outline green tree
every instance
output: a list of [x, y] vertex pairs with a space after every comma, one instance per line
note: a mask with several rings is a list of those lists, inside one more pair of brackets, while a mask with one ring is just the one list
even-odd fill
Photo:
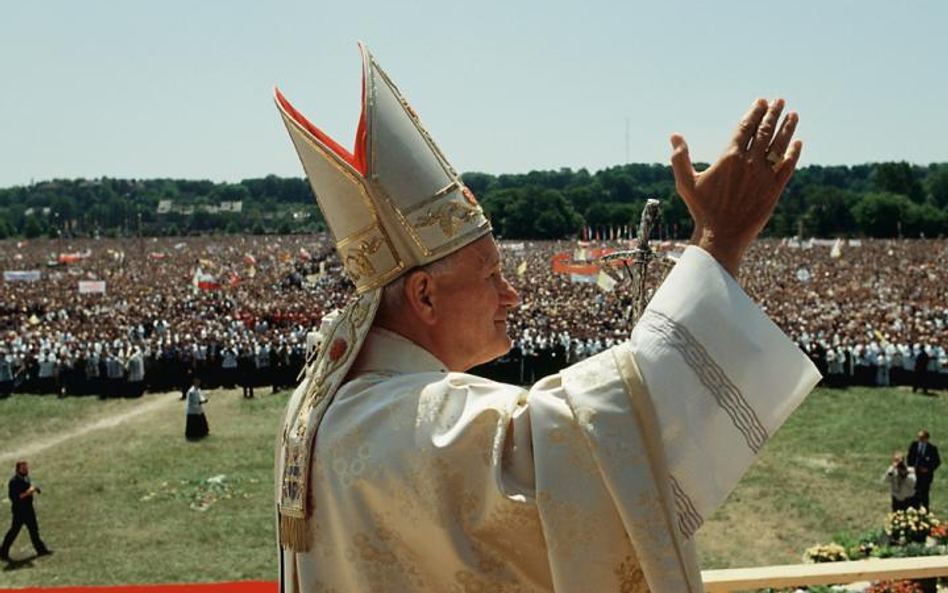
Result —
[[926, 184], [928, 193], [933, 203], [939, 208], [944, 208], [948, 207], [948, 163], [933, 166], [926, 178]]
[[924, 200], [924, 192], [912, 166], [905, 161], [881, 163], [876, 165], [872, 175], [873, 185], [878, 191], [899, 194], [907, 197], [918, 204]]
[[946, 224], [948, 224], [948, 217], [945, 212], [929, 202], [921, 205], [913, 204], [911, 208], [907, 211], [905, 226], [903, 230], [904, 235], [908, 237], [935, 237], [945, 232]]
[[545, 239], [562, 238], [579, 230], [582, 219], [569, 204], [559, 190], [547, 189], [536, 186], [529, 186], [517, 190], [512, 201], [506, 205], [502, 224], [506, 238]]
[[24, 227], [23, 232], [26, 237], [31, 239], [39, 237], [44, 233], [44, 226], [36, 215], [27, 216]]
[[859, 196], [852, 192], [832, 186], [814, 185], [806, 187], [803, 191], [807, 208], [802, 218], [803, 222], [804, 234], [808, 236], [825, 237], [830, 237], [853, 233], [857, 227], [850, 209], [859, 201]]
[[870, 193], [863, 196], [852, 208], [852, 215], [860, 231], [869, 237], [886, 238], [897, 237], [908, 218], [909, 213], [912, 207], [912, 203], [906, 196], [889, 193]]

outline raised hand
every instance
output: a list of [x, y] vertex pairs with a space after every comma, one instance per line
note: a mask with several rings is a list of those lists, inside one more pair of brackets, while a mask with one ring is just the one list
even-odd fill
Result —
[[707, 251], [733, 275], [737, 276], [743, 253], [767, 223], [781, 194], [797, 165], [803, 144], [792, 139], [799, 117], [792, 111], [780, 122], [784, 101], [778, 98], [769, 104], [763, 99], [757, 99], [741, 120], [735, 133], [724, 152], [711, 167], [700, 173], [694, 170], [685, 139], [679, 134], [672, 135], [673, 154], [671, 159], [678, 192], [684, 200], [695, 223], [692, 241]]

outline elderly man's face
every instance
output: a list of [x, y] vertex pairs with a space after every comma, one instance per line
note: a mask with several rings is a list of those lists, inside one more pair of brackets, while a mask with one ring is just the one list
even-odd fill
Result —
[[444, 348], [451, 351], [442, 359], [462, 361], [458, 370], [465, 370], [503, 355], [511, 348], [511, 341], [507, 334], [507, 311], [517, 305], [519, 296], [502, 274], [500, 255], [496, 244], [490, 235], [472, 243], [459, 252], [453, 268], [449, 273], [438, 276], [437, 281], [439, 324], [449, 331], [449, 340], [445, 341]]

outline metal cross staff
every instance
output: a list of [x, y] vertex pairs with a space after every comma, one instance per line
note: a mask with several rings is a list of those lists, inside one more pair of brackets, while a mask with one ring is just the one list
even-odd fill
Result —
[[636, 249], [614, 252], [599, 259], [607, 266], [614, 261], [621, 261], [631, 284], [632, 306], [629, 319], [631, 326], [639, 319], [648, 302], [646, 283], [648, 266], [651, 261], [659, 258], [649, 245], [649, 239], [653, 227], [659, 216], [659, 201], [655, 199], [649, 199], [643, 209], [637, 235]]

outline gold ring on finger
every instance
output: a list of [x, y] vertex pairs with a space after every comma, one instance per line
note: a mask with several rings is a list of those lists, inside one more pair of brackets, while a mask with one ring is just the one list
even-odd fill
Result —
[[777, 166], [778, 164], [782, 162], [784, 157], [775, 150], [772, 150], [767, 153], [766, 158], [769, 163], [773, 166]]

